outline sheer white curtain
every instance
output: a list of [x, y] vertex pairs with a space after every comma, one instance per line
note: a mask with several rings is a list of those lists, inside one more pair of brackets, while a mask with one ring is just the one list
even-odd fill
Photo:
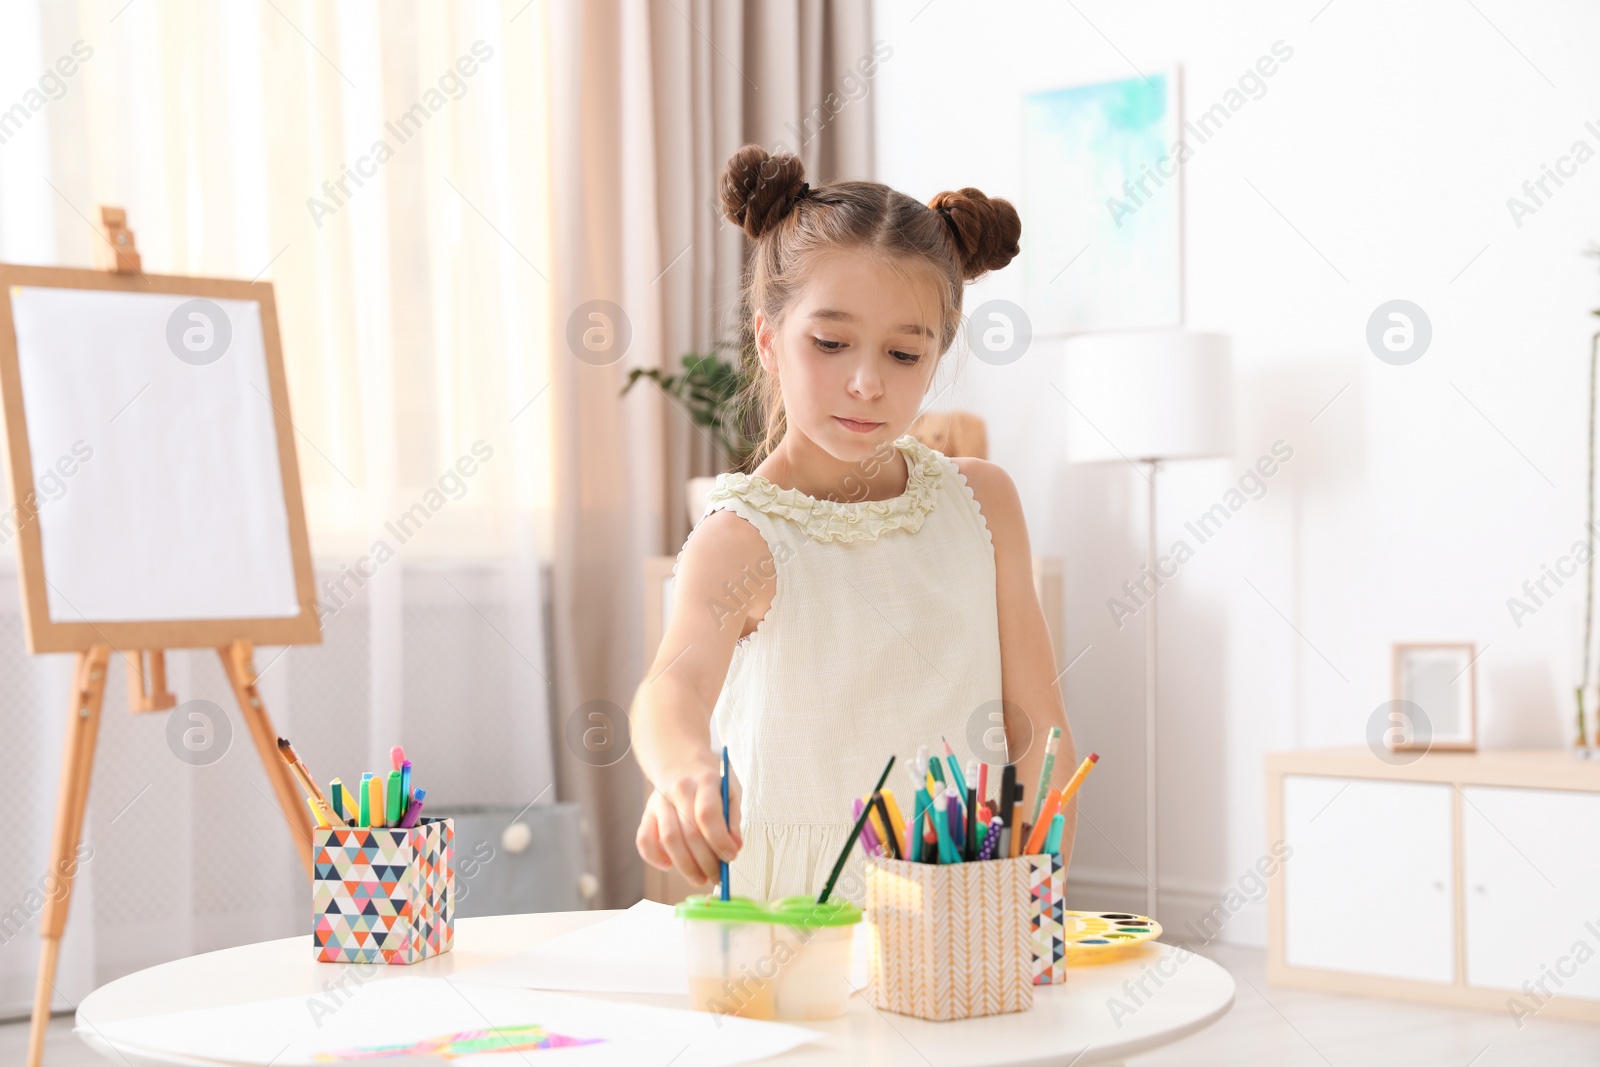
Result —
[[[0, 261], [90, 266], [99, 203], [126, 207], [147, 272], [269, 279], [274, 284], [324, 620], [323, 645], [256, 651], [272, 717], [322, 778], [379, 768], [393, 743], [405, 744], [432, 804], [553, 801], [543, 586], [549, 539], [548, 107], [545, 3], [433, 3], [420, 0], [14, 1], [0, 8]], [[225, 757], [204, 767], [180, 762], [166, 742], [167, 715], [128, 716], [121, 663], [113, 660], [84, 837], [94, 851], [79, 871], [58, 984], [65, 1008], [93, 986], [139, 966], [228, 944], [305, 931], [309, 921], [305, 880], [242, 722]], [[10, 852], [0, 864], [0, 1015], [25, 1011], [37, 958], [35, 893], [45, 872], [72, 658], [25, 655], [14, 573], [0, 581], [0, 801], [11, 816]], [[234, 711], [214, 652], [195, 650], [170, 656], [173, 691]]]

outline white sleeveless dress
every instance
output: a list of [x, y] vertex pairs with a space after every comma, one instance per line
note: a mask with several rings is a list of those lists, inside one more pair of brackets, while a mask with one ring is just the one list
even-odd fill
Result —
[[[823, 501], [756, 475], [725, 473], [718, 478], [703, 515], [726, 508], [749, 520], [764, 537], [776, 567], [774, 600], [756, 631], [738, 640], [712, 719], [742, 788], [742, 850], [730, 866], [731, 892], [759, 899], [819, 893], [852, 827], [851, 799], [869, 794], [891, 753], [897, 758], [887, 783], [908, 819], [914, 802], [906, 772], [920, 744], [943, 756], [942, 734], [965, 767], [1002, 697], [994, 556], [989, 528], [965, 479], [949, 458], [906, 435], [893, 442], [908, 461], [908, 486], [901, 496], [879, 501]], [[834, 891], [860, 904], [863, 891], [858, 846]], [[726, 592], [729, 607], [740, 593], [734, 587]]]

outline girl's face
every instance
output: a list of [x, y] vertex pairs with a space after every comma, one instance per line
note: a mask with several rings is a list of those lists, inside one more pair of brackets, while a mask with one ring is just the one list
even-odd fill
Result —
[[938, 358], [937, 301], [932, 270], [917, 264], [898, 271], [878, 256], [852, 250], [825, 254], [814, 266], [810, 282], [789, 306], [776, 330], [758, 310], [753, 323], [765, 372], [778, 375], [789, 432], [797, 431], [838, 460], [856, 463], [905, 433], [928, 389]]

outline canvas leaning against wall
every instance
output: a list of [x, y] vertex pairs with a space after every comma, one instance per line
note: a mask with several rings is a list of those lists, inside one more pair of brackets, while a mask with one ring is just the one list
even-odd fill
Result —
[[1024, 97], [1022, 125], [1025, 215], [1030, 233], [1022, 248], [1030, 312], [1036, 336], [1182, 324], [1180, 172], [1172, 148], [1180, 139], [1180, 79], [1177, 67], [1150, 75], [1031, 93]]

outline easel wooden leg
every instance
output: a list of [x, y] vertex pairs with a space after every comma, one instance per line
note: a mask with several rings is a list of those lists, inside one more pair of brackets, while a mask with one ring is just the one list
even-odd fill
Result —
[[253, 646], [248, 641], [238, 641], [217, 650], [257, 749], [292, 834], [301, 845], [299, 852], [309, 879], [313, 874], [313, 825], [305, 799], [288, 765], [279, 754], [276, 734], [259, 695], [253, 663]]
[[41, 926], [42, 944], [26, 1067], [40, 1067], [50, 1014], [61, 939], [66, 922], [92, 768], [110, 648], [96, 645], [78, 654], [75, 672], [72, 708], [64, 742], [64, 752], [49, 870], [61, 883], [60, 891], [47, 897], [42, 911]]

